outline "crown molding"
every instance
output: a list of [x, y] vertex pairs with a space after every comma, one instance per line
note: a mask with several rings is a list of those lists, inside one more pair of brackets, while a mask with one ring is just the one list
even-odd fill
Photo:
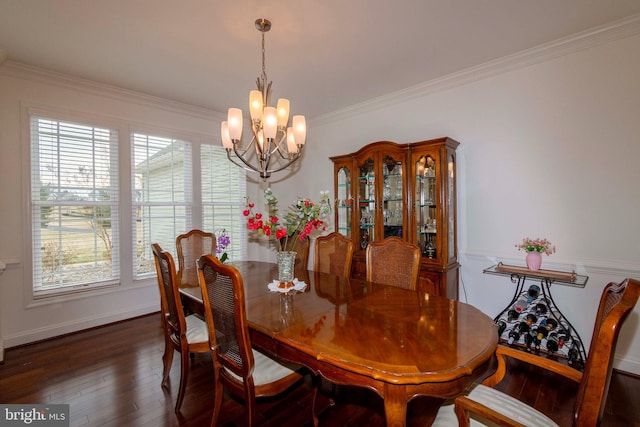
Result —
[[[188, 115], [196, 118], [210, 121], [215, 120], [224, 120], [224, 114], [220, 112], [138, 92], [57, 72], [9, 60], [0, 67], [0, 74], [9, 77], [58, 86], [64, 88], [109, 98], [119, 101], [160, 109], [171, 112]], [[0, 50], [0, 61], [2, 58], [2, 50]]]
[[640, 13], [629, 17], [581, 32], [513, 54], [434, 79], [394, 92], [359, 103], [318, 117], [310, 121], [314, 126], [327, 124], [403, 102], [484, 79], [535, 64], [544, 62], [573, 53], [583, 51], [607, 43], [640, 34]]

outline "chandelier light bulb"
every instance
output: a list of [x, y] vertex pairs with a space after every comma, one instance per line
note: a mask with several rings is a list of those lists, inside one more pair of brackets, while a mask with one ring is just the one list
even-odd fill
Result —
[[231, 140], [241, 140], [243, 122], [242, 111], [238, 108], [229, 108], [228, 113], [228, 129], [229, 135]]
[[294, 135], [292, 127], [288, 127], [287, 130], [287, 149], [290, 154], [296, 153], [300, 152], [299, 151], [297, 144], [296, 144]]
[[230, 138], [228, 128], [228, 122], [224, 120], [221, 124], [221, 136], [222, 144], [225, 149], [229, 150], [233, 148], [233, 144]]
[[294, 134], [294, 138], [297, 145], [304, 145], [306, 138], [306, 124], [305, 117], [301, 115], [293, 116], [292, 123], [293, 130]]
[[277, 116], [277, 112], [275, 107], [264, 107], [264, 120], [263, 125], [264, 137], [268, 139], [273, 139], [276, 137], [278, 120]]
[[290, 105], [289, 99], [281, 98], [277, 102], [277, 108], [278, 124], [277, 122], [278, 127], [283, 129], [287, 127], [289, 117]]
[[249, 103], [250, 107], [250, 114], [252, 121], [262, 121], [263, 115], [263, 96], [261, 91], [257, 90], [251, 90], [250, 93]]

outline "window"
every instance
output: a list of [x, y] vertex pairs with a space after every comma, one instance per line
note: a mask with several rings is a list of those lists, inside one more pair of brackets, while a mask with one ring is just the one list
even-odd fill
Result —
[[120, 271], [119, 264], [118, 220], [119, 216], [117, 134], [115, 130], [33, 116], [30, 120], [31, 128], [31, 194], [33, 278], [34, 296], [44, 296], [52, 292], [71, 291], [91, 285], [105, 285], [117, 283]]
[[132, 136], [133, 147], [132, 151], [133, 215], [132, 219], [134, 242], [134, 277], [156, 272], [151, 247], [154, 242], [174, 253], [175, 237], [191, 228], [192, 198], [191, 184], [192, 180], [191, 155], [191, 143], [184, 141], [135, 133]]
[[207, 145], [201, 145], [201, 177], [203, 214], [203, 225], [206, 230], [213, 230], [217, 235], [224, 230], [229, 235], [231, 243], [226, 250], [229, 260], [238, 260], [246, 258], [247, 249], [246, 226], [242, 212], [245, 208], [246, 186], [246, 174], [244, 170], [231, 163], [227, 158], [225, 149], [221, 146]]
[[[126, 122], [101, 126], [94, 123], [102, 121], [75, 115], [69, 119], [49, 109], [29, 108], [30, 134], [31, 216], [33, 295], [35, 299], [126, 283], [155, 277], [155, 266], [151, 250], [151, 243], [158, 243], [165, 249], [175, 254], [175, 237], [193, 228], [216, 232], [225, 230], [231, 238], [231, 244], [226, 250], [231, 260], [246, 258], [246, 229], [242, 220], [246, 189], [245, 171], [228, 162], [225, 151], [221, 146], [201, 144], [196, 134], [180, 139], [166, 135], [164, 131], [134, 131], [125, 141], [117, 136], [129, 133]], [[120, 186], [128, 189], [119, 194]]]

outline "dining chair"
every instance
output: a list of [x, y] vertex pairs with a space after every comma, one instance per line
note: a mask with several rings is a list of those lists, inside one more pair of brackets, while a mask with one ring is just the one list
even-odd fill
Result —
[[296, 240], [293, 251], [296, 251], [296, 255], [295, 266], [297, 268], [308, 269], [308, 265], [310, 250], [310, 237], [306, 237], [301, 240]]
[[[286, 391], [302, 379], [303, 375], [299, 372], [300, 366], [277, 360], [253, 348], [250, 339], [246, 313], [244, 283], [240, 272], [232, 266], [221, 263], [215, 256], [203, 255], [198, 262], [198, 279], [201, 290], [208, 332], [209, 343], [214, 355], [213, 360], [215, 381], [214, 406], [211, 426], [216, 426], [220, 415], [224, 386], [230, 393], [245, 399], [247, 422], [250, 427], [258, 422], [256, 398], [278, 396]], [[318, 388], [314, 388], [312, 411], [314, 425], [318, 425], [315, 413], [315, 399]]]
[[498, 363], [496, 372], [474, 388], [468, 395], [456, 398], [454, 404], [441, 407], [432, 426], [440, 427], [455, 425], [465, 426], [472, 425], [484, 425], [482, 419], [504, 426], [535, 426], [546, 427], [558, 425], [554, 420], [522, 402], [493, 388], [497, 384], [503, 379], [506, 373], [506, 357], [511, 357], [540, 367], [568, 378], [579, 384], [575, 399], [572, 422], [572, 426], [599, 426], [602, 417], [612, 371], [612, 363], [619, 332], [625, 320], [636, 304], [640, 294], [640, 280], [626, 279], [621, 284], [609, 283], [603, 290], [596, 317], [589, 352], [583, 373], [561, 362], [500, 344], [496, 352]]
[[417, 246], [407, 242], [398, 237], [389, 237], [383, 240], [371, 242], [367, 247], [366, 252], [366, 280], [372, 282], [384, 284], [412, 290], [416, 290], [420, 266], [420, 250]]
[[337, 232], [333, 232], [327, 235], [317, 237], [315, 241], [314, 256], [314, 271], [323, 272], [345, 277], [350, 277], [351, 273], [351, 267], [354, 249], [353, 242]]
[[191, 353], [202, 353], [210, 351], [207, 327], [205, 322], [194, 314], [185, 316], [180, 296], [174, 261], [170, 253], [164, 250], [155, 242], [152, 246], [155, 263], [160, 294], [162, 326], [164, 331], [165, 341], [165, 347], [163, 357], [163, 373], [162, 386], [166, 387], [172, 364], [174, 351], [178, 351], [181, 356], [181, 370], [179, 388], [174, 412], [179, 412], [184, 398], [189, 371], [189, 359]]
[[198, 286], [197, 280], [196, 263], [199, 257], [204, 254], [215, 254], [216, 242], [216, 238], [215, 234], [197, 229], [193, 229], [176, 237], [176, 247], [178, 262], [178, 277], [180, 280], [180, 286]]

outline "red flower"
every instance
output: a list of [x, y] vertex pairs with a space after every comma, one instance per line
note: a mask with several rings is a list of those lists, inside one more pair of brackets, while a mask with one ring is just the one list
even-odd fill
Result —
[[262, 218], [262, 214], [260, 213], [256, 213], [255, 216], [255, 218], [259, 220], [260, 219]]
[[276, 238], [279, 239], [286, 237], [286, 230], [285, 228], [281, 228], [276, 231]]
[[277, 216], [273, 216], [268, 220], [273, 224], [277, 224], [279, 220]]
[[250, 212], [250, 210], [246, 209], [248, 210], [244, 210], [243, 212], [243, 216], [249, 216]]
[[271, 234], [271, 230], [270, 226], [266, 225], [262, 228], [263, 230], [263, 231], [266, 236], [270, 236]]
[[254, 203], [248, 203], [248, 206], [251, 210], [254, 206]]

